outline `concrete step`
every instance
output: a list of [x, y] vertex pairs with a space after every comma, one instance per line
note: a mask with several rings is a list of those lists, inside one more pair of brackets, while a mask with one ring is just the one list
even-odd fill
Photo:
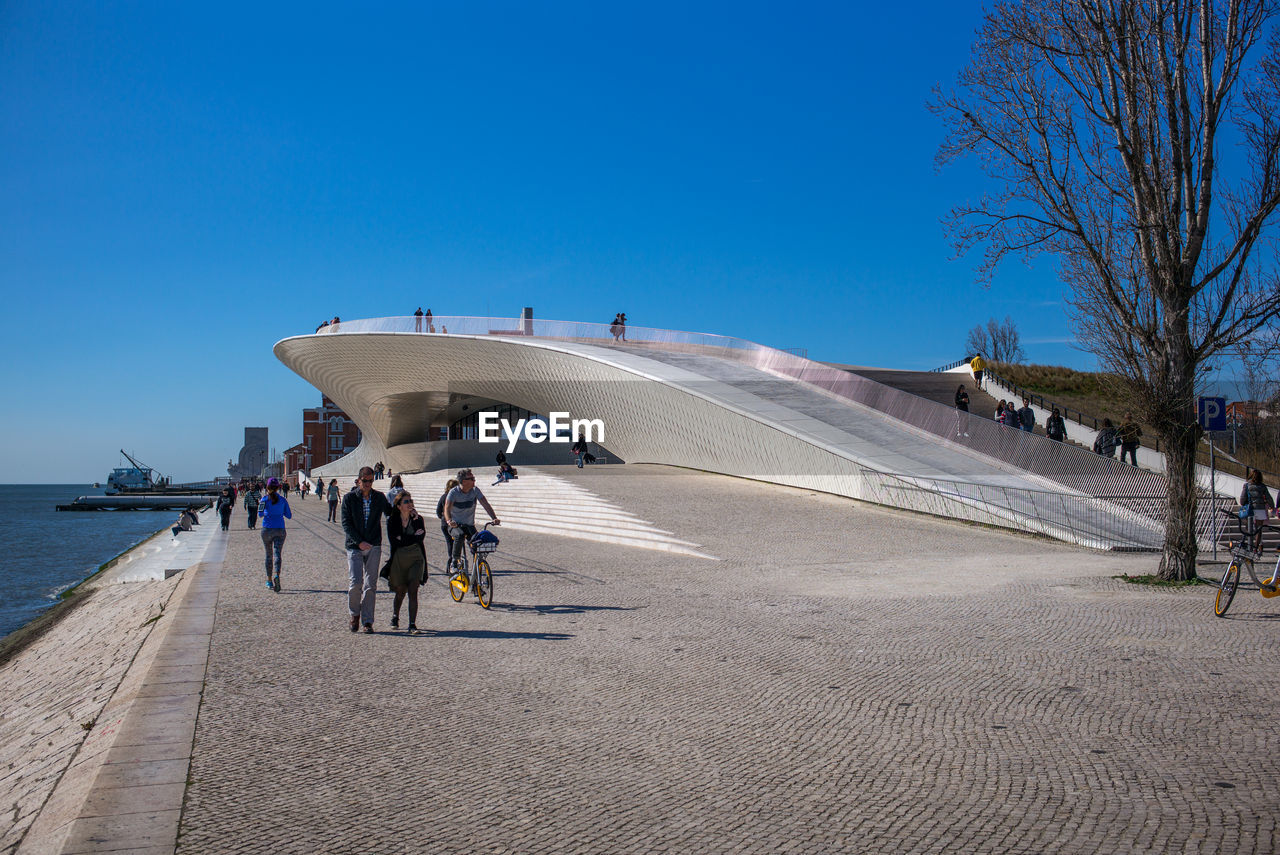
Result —
[[[504, 521], [504, 528], [541, 533], [554, 534], [605, 543], [677, 553], [714, 560], [719, 560], [715, 557], [697, 549], [695, 545], [688, 545], [682, 542], [675, 542], [668, 540], [654, 540], [622, 536], [602, 531], [594, 531], [582, 529], [573, 529], [514, 522], [508, 526]], [[501, 548], [497, 554], [501, 555]]]
[[[683, 540], [582, 487], [529, 466], [520, 478], [494, 486], [482, 486], [486, 474], [491, 480], [496, 469], [474, 469], [482, 490], [503, 521], [502, 529], [550, 534], [638, 548], [653, 549], [710, 558], [715, 558], [699, 550], [698, 544]], [[438, 490], [447, 479], [448, 473], [417, 473], [404, 478], [405, 488], [411, 492], [438, 498]]]

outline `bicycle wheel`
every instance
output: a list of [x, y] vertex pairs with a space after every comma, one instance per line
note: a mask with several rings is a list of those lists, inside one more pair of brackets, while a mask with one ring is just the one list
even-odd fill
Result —
[[466, 560], [463, 556], [453, 568], [448, 578], [448, 585], [452, 599], [456, 602], [461, 602], [469, 588], [469, 578], [467, 572]]
[[487, 560], [482, 557], [476, 561], [475, 590], [477, 598], [481, 606], [486, 609], [490, 608], [493, 586], [491, 572]]
[[1234, 597], [1239, 581], [1239, 564], [1234, 559], [1225, 570], [1219, 585], [1219, 589], [1215, 598], [1215, 615], [1221, 617], [1225, 615]]

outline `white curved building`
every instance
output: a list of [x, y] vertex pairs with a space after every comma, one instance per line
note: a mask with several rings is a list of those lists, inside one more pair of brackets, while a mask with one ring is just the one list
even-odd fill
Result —
[[[434, 319], [440, 333], [420, 332], [414, 317], [347, 322], [276, 343], [277, 358], [334, 400], [362, 429], [363, 443], [353, 454], [313, 472], [322, 476], [346, 475], [382, 459], [395, 471], [420, 471], [490, 463], [502, 445], [481, 445], [473, 438], [436, 439], [476, 412], [509, 407], [544, 415], [556, 412], [603, 422], [607, 453], [626, 462], [674, 465], [806, 488], [888, 505], [1035, 532], [1095, 547], [1158, 547], [1162, 528], [1147, 515], [1071, 486], [1081, 475], [1134, 478], [1096, 456], [978, 418], [961, 425], [955, 411], [843, 371], [739, 339], [629, 327], [622, 342], [603, 324], [455, 317]], [[571, 462], [568, 444], [522, 442], [511, 457], [514, 463]]]

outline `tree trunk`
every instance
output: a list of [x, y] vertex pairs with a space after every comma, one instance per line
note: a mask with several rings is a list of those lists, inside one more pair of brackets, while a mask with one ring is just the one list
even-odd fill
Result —
[[1155, 412], [1155, 426], [1166, 447], [1168, 517], [1165, 526], [1165, 544], [1158, 575], [1162, 580], [1185, 581], [1195, 577], [1198, 548], [1195, 521], [1197, 506], [1196, 473], [1196, 455], [1200, 434], [1195, 405], [1195, 386], [1196, 366], [1185, 312], [1177, 312], [1165, 318], [1165, 387], [1148, 400]]
[[1159, 579], [1179, 582], [1196, 576], [1196, 559], [1198, 552], [1195, 524], [1197, 501], [1195, 476], [1197, 437], [1193, 426], [1161, 434], [1161, 438], [1166, 447], [1165, 457], [1168, 481], [1168, 515], [1165, 526], [1165, 544], [1159, 570]]

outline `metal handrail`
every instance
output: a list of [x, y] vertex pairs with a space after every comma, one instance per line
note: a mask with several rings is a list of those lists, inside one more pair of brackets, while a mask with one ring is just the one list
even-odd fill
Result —
[[[984, 373], [984, 378], [1007, 390], [1017, 397], [1028, 400], [1044, 409], [1058, 408], [1064, 419], [1070, 419], [1073, 411], [1076, 415], [1075, 421], [1082, 426], [1086, 426], [1084, 419], [1089, 419], [1092, 428], [1095, 432], [1101, 430], [1100, 419], [1050, 400], [1047, 404], [1044, 396], [1023, 388], [1001, 376], [988, 371]], [[1150, 450], [1161, 453], [1159, 436], [1155, 436]], [[1267, 478], [1280, 479], [1280, 474], [1259, 469]], [[1248, 469], [1258, 469], [1258, 468], [1229, 457], [1235, 463]]]

